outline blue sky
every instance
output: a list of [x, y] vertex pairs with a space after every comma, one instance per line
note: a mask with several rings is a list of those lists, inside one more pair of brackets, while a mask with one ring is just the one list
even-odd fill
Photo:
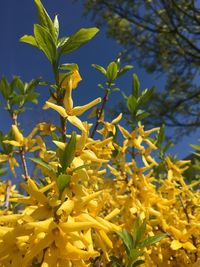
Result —
[[[32, 34], [33, 28], [33, 24], [37, 22], [34, 0], [7, 0], [1, 2], [0, 31], [1, 36], [0, 49], [0, 76], [5, 75], [9, 81], [13, 75], [17, 75], [21, 77], [23, 81], [28, 81], [41, 75], [46, 80], [51, 80], [51, 70], [49, 62], [41, 52], [26, 44], [19, 42], [19, 38], [25, 34]], [[106, 38], [104, 30], [101, 30], [94, 39], [85, 45], [80, 49], [71, 55], [65, 58], [65, 63], [78, 63], [83, 80], [78, 88], [74, 92], [75, 103], [82, 104], [86, 103], [95, 98], [103, 95], [103, 91], [96, 84], [103, 82], [101, 75], [90, 66], [94, 63], [104, 66], [114, 59], [122, 49], [113, 41]], [[54, 1], [46, 0], [42, 0], [43, 3], [51, 17], [58, 13], [60, 23], [61, 35], [69, 35], [76, 31], [82, 27], [93, 27], [94, 23], [88, 18], [82, 16], [83, 7], [80, 1], [74, 3], [72, 0], [58, 0]], [[21, 118], [20, 122], [23, 128], [27, 129], [32, 128], [35, 122], [51, 118], [52, 113], [42, 113], [40, 106], [33, 106], [33, 110], [28, 112]], [[133, 62], [134, 67], [133, 71], [138, 74], [141, 81], [142, 88], [151, 87], [154, 85], [161, 91], [164, 81], [163, 77], [159, 79], [148, 75]], [[187, 144], [197, 142], [197, 135], [184, 138], [179, 144], [174, 147], [172, 151], [183, 158], [193, 150]], [[119, 87], [129, 95], [131, 88], [131, 72], [118, 82]], [[1, 109], [0, 114], [0, 124], [5, 133], [9, 129], [10, 125], [9, 119], [5, 113]], [[41, 105], [48, 97], [48, 89], [41, 86], [38, 90], [41, 95], [40, 98]], [[121, 98], [121, 94], [117, 91], [109, 103], [109, 106], [117, 103]]]

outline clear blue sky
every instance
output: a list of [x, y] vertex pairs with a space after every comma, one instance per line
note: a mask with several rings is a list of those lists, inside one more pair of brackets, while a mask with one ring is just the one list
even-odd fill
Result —
[[[1, 36], [0, 49], [0, 76], [5, 75], [10, 81], [13, 75], [19, 75], [23, 81], [28, 81], [33, 78], [40, 76], [47, 80], [51, 80], [51, 72], [50, 65], [43, 54], [32, 47], [26, 44], [18, 42], [19, 38], [25, 34], [32, 34], [33, 28], [33, 24], [37, 22], [34, 0], [7, 0], [1, 2], [0, 31]], [[91, 68], [91, 64], [94, 63], [105, 66], [117, 56], [121, 49], [114, 41], [107, 39], [103, 30], [101, 30], [92, 41], [89, 42], [76, 52], [66, 58], [66, 63], [78, 63], [83, 80], [78, 88], [74, 91], [75, 103], [82, 104], [86, 103], [99, 96], [103, 93], [97, 84], [103, 81], [101, 75]], [[42, 0], [43, 3], [51, 17], [58, 13], [60, 23], [61, 35], [69, 35], [82, 27], [93, 27], [94, 23], [88, 18], [82, 17], [82, 12], [83, 8], [80, 1], [74, 3], [72, 0], [58, 0], [54, 1], [46, 0]], [[36, 121], [49, 118], [46, 114], [42, 115], [41, 110], [41, 106], [33, 106], [33, 111], [30, 111], [23, 116], [21, 120], [22, 127], [31, 129]], [[141, 82], [143, 88], [155, 86], [160, 90], [163, 86], [164, 80], [148, 75], [133, 62], [135, 67], [133, 71], [139, 75]], [[188, 144], [197, 142], [197, 135], [193, 135], [192, 139], [186, 138], [173, 149], [173, 153], [178, 153], [179, 157], [184, 157], [192, 151]], [[119, 82], [120, 88], [129, 94], [131, 86], [131, 73]], [[10, 123], [8, 118], [5, 113], [1, 109], [0, 114], [0, 124], [4, 131], [8, 130]], [[40, 87], [38, 90], [41, 95], [40, 100], [42, 104], [48, 97], [48, 90]], [[120, 93], [116, 92], [114, 97], [109, 103], [109, 105], [116, 104], [121, 97]]]

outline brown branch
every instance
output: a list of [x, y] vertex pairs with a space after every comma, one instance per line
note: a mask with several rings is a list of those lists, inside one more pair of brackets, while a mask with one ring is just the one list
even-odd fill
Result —
[[101, 108], [99, 109], [96, 115], [96, 121], [95, 125], [91, 134], [91, 138], [93, 138], [95, 133], [96, 132], [98, 127], [100, 123], [100, 120], [102, 116], [103, 112], [105, 109], [106, 102], [108, 101], [109, 92], [107, 90], [106, 92], [103, 99]]
[[[190, 219], [187, 209], [188, 208], [184, 205], [183, 200], [181, 194], [179, 194], [178, 197], [179, 199], [184, 212], [187, 219], [188, 224], [190, 224]], [[194, 235], [191, 235], [193, 245], [196, 247], [197, 247], [197, 244], [196, 239]], [[195, 253], [195, 263], [197, 259], [198, 256], [196, 251]]]
[[8, 208], [9, 207], [9, 203], [11, 188], [12, 184], [10, 180], [8, 181], [7, 182], [6, 190], [5, 203], [5, 208]]

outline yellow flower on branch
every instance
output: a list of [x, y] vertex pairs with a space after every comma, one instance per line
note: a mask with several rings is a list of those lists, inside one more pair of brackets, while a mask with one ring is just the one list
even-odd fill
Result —
[[[96, 99], [92, 101], [87, 104], [82, 106], [78, 106], [73, 108], [73, 104], [70, 109], [69, 107], [70, 106], [65, 104], [69, 102], [65, 101], [64, 102], [64, 107], [58, 105], [50, 102], [46, 101], [46, 108], [51, 108], [58, 112], [62, 117], [67, 119], [70, 123], [78, 128], [82, 131], [86, 131], [86, 130], [82, 122], [77, 116], [79, 116], [81, 115], [87, 110], [101, 102], [101, 98], [96, 98]], [[68, 101], [70, 99], [69, 97]]]
[[67, 74], [60, 74], [59, 77], [62, 90], [63, 89], [65, 89], [63, 103], [64, 107], [59, 105], [55, 104], [55, 100], [51, 98], [47, 101], [43, 108], [44, 109], [52, 108], [53, 109], [59, 113], [62, 117], [67, 119], [70, 123], [78, 128], [83, 131], [87, 131], [86, 130], [82, 122], [77, 116], [79, 116], [92, 107], [96, 105], [101, 102], [101, 98], [97, 98], [94, 100], [85, 105], [81, 106], [73, 107], [72, 90], [77, 87], [78, 82], [81, 80], [81, 77], [78, 71], [79, 70], [74, 70], [70, 76], [69, 74], [66, 78], [63, 76]]
[[76, 88], [78, 84], [82, 79], [77, 69], [73, 70], [73, 71], [71, 75], [67, 75], [67, 77], [65, 73], [60, 73], [59, 76], [59, 80], [61, 88], [66, 89], [74, 89]]
[[27, 150], [31, 152], [35, 151], [35, 148], [33, 147], [36, 141], [33, 137], [34, 135], [38, 130], [37, 128], [34, 128], [32, 132], [26, 137], [24, 137], [16, 125], [12, 125], [12, 130], [14, 134], [15, 140], [4, 140], [3, 143], [9, 144], [13, 146], [20, 147], [25, 147], [26, 149]]
[[174, 240], [172, 241], [170, 246], [172, 250], [177, 250], [181, 248], [183, 248], [187, 250], [192, 251], [196, 250], [196, 248], [192, 243], [188, 241], [189, 242], [183, 242], [183, 243], [177, 240]]

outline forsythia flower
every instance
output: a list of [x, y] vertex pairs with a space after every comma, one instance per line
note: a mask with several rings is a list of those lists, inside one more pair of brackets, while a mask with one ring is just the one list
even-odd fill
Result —
[[65, 90], [64, 103], [63, 101], [64, 107], [58, 105], [48, 101], [47, 100], [44, 109], [51, 108], [55, 110], [64, 118], [65, 118], [72, 124], [81, 130], [86, 131], [81, 120], [76, 117], [81, 115], [87, 110], [101, 102], [101, 98], [97, 98], [94, 100], [85, 105], [81, 106], [73, 107], [72, 93], [72, 89], [74, 89], [77, 85], [77, 84], [81, 79], [79, 76], [78, 71], [72, 73], [72, 75], [68, 76], [67, 77], [62, 83], [62, 85]]

